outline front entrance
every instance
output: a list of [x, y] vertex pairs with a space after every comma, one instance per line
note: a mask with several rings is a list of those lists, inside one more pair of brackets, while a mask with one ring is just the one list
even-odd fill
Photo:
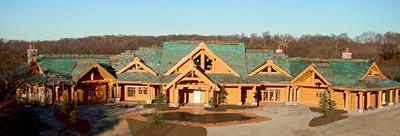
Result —
[[194, 103], [201, 103], [201, 91], [197, 89], [195, 90], [194, 91]]
[[190, 89], [185, 87], [185, 88], [179, 90], [179, 103], [203, 103], [205, 102], [204, 98], [205, 100], [205, 91], [200, 89]]

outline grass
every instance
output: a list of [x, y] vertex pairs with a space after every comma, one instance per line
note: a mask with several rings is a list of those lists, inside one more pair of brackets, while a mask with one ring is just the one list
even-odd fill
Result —
[[[180, 108], [178, 107], [169, 107], [169, 105], [167, 104], [160, 104], [158, 108], [159, 111], [164, 111], [173, 110], [177, 110]], [[144, 108], [157, 108], [157, 104], [146, 104], [145, 103]]]
[[205, 110], [212, 111], [227, 111], [228, 109], [233, 110], [241, 110], [246, 109], [259, 108], [256, 106], [246, 106], [230, 105], [217, 105], [217, 107], [213, 108], [205, 108]]
[[168, 123], [164, 123], [160, 126], [154, 128], [151, 126], [149, 126], [147, 122], [138, 121], [133, 119], [127, 118], [128, 125], [132, 135], [145, 136], [195, 136], [206, 136], [207, 132], [205, 128], [203, 127], [198, 127], [188, 126], [177, 124]]
[[[324, 117], [322, 115], [314, 118], [309, 122], [309, 126], [312, 127], [320, 126], [335, 122], [336, 121], [337, 121], [348, 118], [348, 116], [346, 115], [341, 115], [347, 113], [347, 111], [341, 110], [334, 110], [328, 117], [325, 121]], [[313, 112], [317, 112], [321, 114], [322, 114], [322, 109], [320, 108], [310, 107], [309, 109]]]

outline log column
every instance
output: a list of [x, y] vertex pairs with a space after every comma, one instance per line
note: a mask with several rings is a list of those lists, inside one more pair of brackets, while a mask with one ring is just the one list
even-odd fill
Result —
[[350, 109], [349, 105], [347, 104], [349, 104], [348, 100], [349, 101], [348, 99], [349, 95], [348, 96], [348, 91], [344, 91], [345, 98], [344, 99], [344, 110], [346, 110]]
[[383, 108], [382, 105], [382, 91], [378, 91], [378, 97], [377, 95], [378, 98], [377, 103], [377, 107], [378, 109], [382, 109]]
[[74, 97], [75, 89], [75, 85], [72, 85], [71, 88], [71, 101], [74, 101]]
[[388, 105], [392, 106], [393, 104], [393, 90], [390, 90], [388, 96], [389, 94], [389, 101]]
[[382, 92], [382, 104], [386, 104], [386, 91], [384, 92]]
[[[56, 95], [55, 101], [58, 102], [59, 102], [59, 94], [58, 96], [59, 92], [59, 88], [61, 88], [57, 85], [55, 88], [55, 97]], [[28, 94], [29, 94], [29, 93], [28, 92]]]
[[299, 103], [299, 98], [300, 100], [299, 96], [300, 98], [300, 93], [301, 93], [299, 88], [296, 92], [296, 101], [298, 105]]
[[366, 97], [366, 108], [368, 109], [370, 106], [370, 93], [372, 92], [367, 92]]
[[399, 98], [399, 89], [396, 89], [395, 92], [395, 103], [398, 103], [399, 101], [398, 96]]
[[289, 97], [288, 101], [291, 103], [294, 101], [292, 100], [293, 98], [293, 93], [292, 95], [293, 91], [293, 88], [290, 88], [289, 91]]
[[363, 98], [362, 100], [363, 96], [362, 92], [359, 91], [358, 94], [359, 98], [358, 103], [358, 112], [363, 112], [363, 108], [364, 110], [363, 105]]
[[242, 98], [242, 87], [240, 86], [239, 85], [238, 95], [237, 99], [238, 97], [237, 105], [242, 105], [241, 96]]

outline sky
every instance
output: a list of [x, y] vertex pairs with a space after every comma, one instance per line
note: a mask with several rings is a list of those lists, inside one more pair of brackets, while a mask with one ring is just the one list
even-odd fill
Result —
[[16, 40], [56, 40], [62, 38], [77, 38], [90, 36], [113, 35], [146, 35], [155, 36], [173, 34], [227, 35], [242, 34], [249, 35], [253, 33], [261, 34], [267, 31], [273, 34], [289, 34], [298, 37], [304, 34], [314, 35], [319, 34], [326, 35], [347, 33], [351, 39], [364, 32], [372, 31], [377, 33], [394, 32], [400, 32], [400, 0], [203, 0], [199, 1], [189, 0], [1, 0], [0, 5], [0, 38]]

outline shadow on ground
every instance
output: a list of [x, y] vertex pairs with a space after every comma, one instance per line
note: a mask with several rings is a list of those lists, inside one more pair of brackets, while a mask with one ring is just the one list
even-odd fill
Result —
[[337, 121], [348, 118], [348, 116], [342, 114], [347, 114], [347, 111], [337, 109], [330, 113], [330, 114], [326, 120], [324, 118], [322, 115], [322, 110], [323, 109], [319, 108], [310, 107], [310, 110], [313, 112], [317, 112], [321, 114], [321, 116], [319, 116], [314, 118], [309, 122], [309, 126], [312, 127], [320, 126], [335, 122], [336, 121]]
[[96, 104], [92, 105], [82, 105], [78, 106], [80, 118], [84, 119], [89, 121], [90, 125], [90, 131], [85, 133], [77, 132], [65, 126], [54, 116], [54, 112], [56, 112], [59, 108], [37, 108], [33, 109], [34, 113], [45, 123], [52, 127], [49, 129], [40, 131], [40, 135], [99, 135], [105, 132], [113, 129], [122, 119], [124, 118], [120, 116], [135, 111], [138, 109], [133, 107], [127, 108], [116, 104], [112, 105], [102, 104]]
[[146, 122], [138, 121], [133, 119], [127, 118], [130, 130], [133, 135], [144, 136], [206, 136], [207, 132], [205, 128], [203, 127], [197, 127], [181, 125], [179, 124], [165, 123], [155, 128], [148, 126]]

